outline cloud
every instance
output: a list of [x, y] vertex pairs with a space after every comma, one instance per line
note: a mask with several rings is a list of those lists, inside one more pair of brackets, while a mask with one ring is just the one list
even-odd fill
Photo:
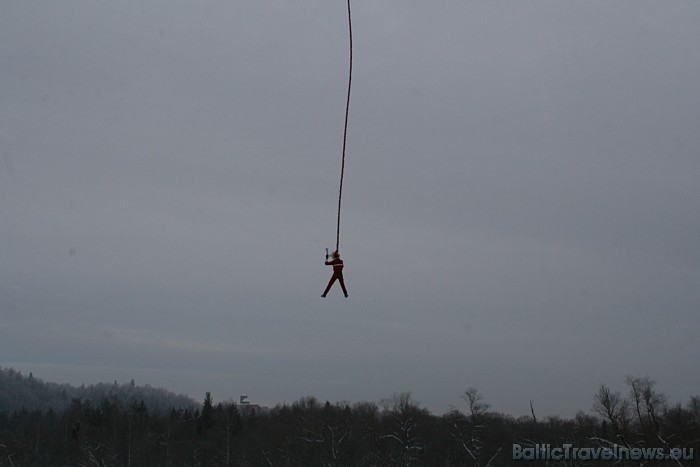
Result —
[[333, 294], [323, 303], [319, 297], [330, 273], [322, 266], [323, 250], [334, 243], [347, 66], [345, 6], [328, 2], [96, 4], [70, 1], [13, 4], [0, 14], [0, 156], [0, 246], [4, 256], [0, 272], [0, 354], [10, 362], [50, 370], [55, 378], [79, 382], [82, 372], [108, 381], [132, 371], [183, 392], [235, 393], [238, 386], [272, 403], [312, 393], [329, 399], [376, 400], [410, 388], [425, 405], [439, 411], [457, 403], [465, 387], [477, 386], [494, 408], [517, 413], [533, 397], [544, 414], [585, 409], [599, 383], [613, 384], [629, 372], [668, 381], [668, 393], [680, 400], [695, 380], [672, 374], [665, 360], [688, 376], [698, 356], [687, 334], [697, 313], [699, 264], [697, 204], [698, 103], [698, 6], [688, 3], [616, 2], [430, 4], [411, 1], [353, 4], [355, 56], [341, 238], [350, 300]]

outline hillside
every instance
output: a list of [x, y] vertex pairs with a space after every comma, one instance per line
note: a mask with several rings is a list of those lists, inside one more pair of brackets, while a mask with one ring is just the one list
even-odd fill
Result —
[[188, 396], [180, 395], [164, 389], [151, 387], [150, 385], [137, 386], [133, 380], [129, 383], [119, 384], [115, 382], [76, 387], [68, 384], [62, 384], [47, 382], [35, 377], [31, 374], [25, 375], [11, 368], [0, 368], [0, 412], [11, 412], [22, 409], [46, 411], [50, 408], [59, 413], [69, 407], [72, 399], [79, 399], [84, 402], [88, 401], [94, 405], [101, 403], [105, 399], [118, 403], [125, 407], [143, 401], [150, 411], [161, 411], [175, 408], [192, 409], [200, 405]]

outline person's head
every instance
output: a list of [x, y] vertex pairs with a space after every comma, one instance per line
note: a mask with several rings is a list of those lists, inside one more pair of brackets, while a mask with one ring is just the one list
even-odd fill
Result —
[[336, 259], [339, 258], [339, 254], [338, 250], [336, 250], [332, 253], [332, 257]]

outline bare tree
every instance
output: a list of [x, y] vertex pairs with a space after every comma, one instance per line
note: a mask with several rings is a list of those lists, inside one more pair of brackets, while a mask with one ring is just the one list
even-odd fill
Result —
[[633, 404], [633, 408], [640, 431], [645, 437], [647, 442], [652, 442], [656, 439], [660, 439], [661, 435], [661, 415], [666, 407], [666, 399], [665, 395], [655, 390], [654, 387], [656, 383], [648, 377], [634, 377], [628, 376], [625, 381], [630, 387], [630, 396]]
[[629, 405], [619, 392], [612, 392], [609, 388], [602, 383], [594, 398], [593, 410], [610, 423], [614, 431], [615, 437], [623, 444], [629, 446], [625, 437], [628, 428], [629, 410]]
[[465, 392], [462, 397], [467, 403], [472, 417], [477, 417], [484, 414], [491, 406], [483, 401], [483, 397], [477, 389], [473, 387], [469, 387]]
[[310, 446], [318, 446], [318, 449], [314, 449], [321, 457], [320, 462], [326, 466], [334, 466], [342, 464], [342, 450], [345, 444], [352, 434], [351, 411], [348, 405], [339, 404], [333, 405], [328, 402], [321, 409], [314, 398], [305, 399], [312, 411], [312, 415], [300, 413], [301, 431], [299, 440]]
[[692, 396], [688, 404], [688, 411], [690, 415], [690, 424], [693, 429], [695, 436], [693, 442], [700, 445], [700, 396]]
[[483, 397], [477, 389], [473, 387], [469, 387], [465, 392], [462, 397], [468, 405], [469, 413], [466, 417], [456, 411], [452, 417], [451, 428], [452, 436], [466, 457], [467, 465], [490, 467], [498, 455], [501, 449], [499, 448], [487, 458], [484, 454], [483, 432], [486, 428], [486, 423], [485, 415], [490, 406], [483, 401]]
[[393, 395], [391, 399], [383, 400], [384, 414], [389, 423], [388, 429], [379, 438], [390, 441], [397, 449], [393, 450], [398, 454], [392, 456], [392, 462], [407, 466], [415, 464], [417, 455], [423, 450], [423, 444], [417, 433], [419, 425], [419, 418], [427, 414], [412, 397], [410, 392], [401, 392]]
[[222, 419], [221, 429], [225, 440], [225, 443], [221, 457], [221, 464], [227, 467], [231, 465], [233, 461], [232, 445], [232, 441], [234, 437], [240, 429], [241, 422], [239, 413], [234, 403], [232, 401], [224, 404], [219, 404], [216, 411], [217, 415]]
[[3, 455], [7, 461], [8, 465], [12, 467], [14, 467], [14, 462], [13, 464], [12, 458], [14, 455], [14, 453], [10, 453], [6, 445], [2, 444], [0, 444], [0, 448], [4, 449], [3, 450]]

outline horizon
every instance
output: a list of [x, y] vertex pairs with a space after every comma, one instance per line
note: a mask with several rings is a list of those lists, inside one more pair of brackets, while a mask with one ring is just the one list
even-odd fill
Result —
[[[305, 394], [294, 398], [276, 401], [260, 401], [246, 392], [220, 397], [211, 391], [206, 391], [197, 397], [190, 394], [178, 392], [164, 386], [158, 386], [145, 382], [141, 382], [133, 378], [127, 381], [101, 381], [76, 383], [48, 380], [31, 372], [23, 372], [13, 367], [0, 367], [0, 370], [14, 370], [26, 377], [30, 376], [44, 383], [66, 385], [76, 388], [95, 386], [101, 384], [111, 385], [115, 383], [121, 386], [133, 384], [137, 387], [150, 387], [154, 389], [167, 391], [178, 397], [182, 396], [187, 398], [197, 405], [202, 404], [207, 394], [210, 394], [214, 405], [221, 403], [238, 405], [241, 396], [246, 396], [248, 403], [271, 409], [282, 406], [288, 406], [303, 399], [311, 397], [323, 402], [327, 402], [336, 405], [347, 405], [352, 406], [356, 404], [372, 403], [381, 408], [382, 402], [402, 393], [410, 394], [414, 402], [434, 416], [443, 416], [454, 410], [465, 413], [468, 406], [467, 402], [462, 398], [467, 389], [475, 389], [482, 398], [480, 402], [487, 405], [486, 413], [498, 414], [516, 419], [532, 417], [532, 410], [539, 419], [557, 418], [572, 420], [581, 412], [596, 418], [601, 418], [593, 409], [593, 401], [599, 386], [591, 394], [591, 406], [587, 408], [572, 409], [571, 415], [564, 415], [556, 413], [547, 414], [539, 413], [534, 400], [532, 409], [528, 403], [528, 413], [514, 414], [500, 410], [489, 403], [488, 398], [477, 388], [466, 388], [460, 396], [462, 404], [450, 406], [446, 411], [438, 412], [424, 405], [411, 390], [401, 391], [396, 391], [377, 400], [331, 400], [318, 397], [314, 394]], [[683, 400], [666, 400], [665, 403], [669, 408], [679, 404], [685, 407], [692, 397], [700, 397], [700, 394], [690, 394]], [[614, 392], [619, 391], [623, 397], [627, 397], [628, 384], [624, 384], [620, 387], [603, 383]], [[656, 387], [660, 394], [665, 394], [662, 387]], [[651, 381], [655, 383], [654, 377], [650, 377]]]

